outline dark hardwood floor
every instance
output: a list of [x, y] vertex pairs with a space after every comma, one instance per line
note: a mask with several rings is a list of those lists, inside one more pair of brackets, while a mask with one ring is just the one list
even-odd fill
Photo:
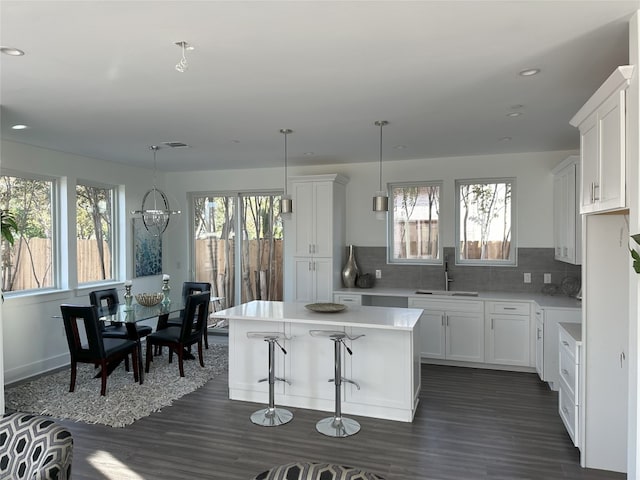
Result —
[[246, 480], [274, 465], [300, 460], [330, 462], [361, 467], [382, 475], [389, 480], [432, 479], [550, 479], [624, 479], [625, 475], [580, 468], [578, 450], [573, 447], [557, 413], [557, 394], [551, 391], [533, 374], [427, 365], [423, 365], [420, 404], [413, 423], [394, 422], [355, 416], [362, 426], [361, 433], [349, 438], [337, 439], [325, 437], [315, 431], [315, 422], [326, 415], [322, 412], [294, 409], [294, 419], [290, 424], [275, 428], [258, 427], [249, 422], [249, 416], [260, 405], [227, 400], [227, 378], [219, 377], [161, 411], [121, 429], [63, 421], [74, 436], [73, 480], [157, 480], [190, 479]]

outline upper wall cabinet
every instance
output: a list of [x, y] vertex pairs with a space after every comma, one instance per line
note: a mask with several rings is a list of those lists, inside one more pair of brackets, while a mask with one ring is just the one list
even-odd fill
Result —
[[584, 214], [618, 210], [627, 208], [625, 181], [626, 167], [626, 91], [634, 70], [634, 66], [619, 66], [571, 120], [570, 124], [579, 128], [581, 140], [581, 179], [580, 212]]
[[554, 178], [554, 208], [553, 212], [554, 222], [554, 259], [576, 265], [581, 263], [581, 221], [578, 207], [580, 195], [580, 188], [579, 184], [580, 172], [579, 164], [580, 160], [579, 156], [573, 155], [564, 160], [553, 170]]

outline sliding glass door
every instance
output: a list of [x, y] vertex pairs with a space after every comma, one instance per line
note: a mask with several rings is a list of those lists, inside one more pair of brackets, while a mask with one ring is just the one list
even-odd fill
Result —
[[223, 306], [227, 307], [253, 300], [282, 300], [283, 271], [282, 266], [283, 232], [279, 209], [280, 194], [270, 193], [227, 193], [223, 194], [199, 194], [193, 196], [193, 225], [194, 231], [193, 268], [195, 281], [206, 281], [212, 283], [212, 295], [224, 297]]

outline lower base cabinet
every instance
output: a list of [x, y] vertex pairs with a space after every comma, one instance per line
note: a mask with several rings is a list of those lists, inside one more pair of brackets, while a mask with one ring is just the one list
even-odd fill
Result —
[[409, 308], [420, 308], [424, 310], [420, 320], [421, 352], [421, 357], [425, 358], [484, 363], [484, 324], [483, 301], [452, 301], [409, 298]]
[[530, 302], [486, 302], [485, 348], [486, 346], [485, 359], [486, 363], [494, 364], [520, 366], [530, 366], [530, 328], [531, 324], [530, 317]]
[[581, 324], [560, 323], [558, 327], [559, 334], [558, 338], [559, 364], [558, 372], [559, 378], [559, 414], [575, 446], [580, 448], [580, 417], [579, 413], [580, 405], [580, 392], [579, 388], [580, 372]]

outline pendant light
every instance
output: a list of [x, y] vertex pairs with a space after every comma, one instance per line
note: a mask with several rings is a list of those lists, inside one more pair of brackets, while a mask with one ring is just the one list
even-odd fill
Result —
[[280, 203], [280, 211], [281, 217], [289, 218], [293, 212], [293, 204], [291, 196], [287, 192], [288, 175], [287, 168], [287, 136], [293, 132], [293, 130], [286, 128], [284, 129], [279, 129], [280, 133], [284, 135], [284, 193], [281, 198]]
[[384, 218], [384, 212], [388, 212], [388, 197], [386, 192], [382, 188], [382, 130], [385, 125], [388, 125], [389, 122], [385, 120], [375, 121], [373, 124], [380, 127], [380, 146], [379, 169], [379, 190], [375, 194], [373, 198], [373, 211], [380, 215]]
[[156, 155], [160, 147], [153, 145], [148, 148], [153, 151], [154, 169], [153, 184], [153, 188], [146, 192], [143, 198], [140, 210], [130, 212], [134, 215], [140, 215], [146, 230], [155, 237], [161, 236], [167, 228], [170, 220], [170, 216], [182, 213], [178, 210], [171, 210], [167, 196], [163, 191], [158, 189], [156, 183], [156, 176], [157, 172], [156, 165]]

